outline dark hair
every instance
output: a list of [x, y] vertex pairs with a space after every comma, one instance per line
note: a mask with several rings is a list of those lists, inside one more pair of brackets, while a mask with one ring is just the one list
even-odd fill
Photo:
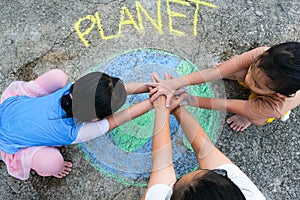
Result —
[[273, 46], [265, 52], [265, 53], [258, 57], [255, 63], [259, 68], [263, 70], [263, 71], [270, 80], [269, 87], [271, 90], [289, 97], [297, 92], [300, 88], [300, 42], [286, 42]]
[[125, 102], [127, 97], [125, 87], [122, 81], [118, 78], [110, 76], [104, 73], [98, 72], [93, 72], [84, 76], [78, 80], [71, 86], [70, 91], [71, 95], [69, 94], [64, 95], [61, 99], [61, 105], [66, 113], [66, 117], [73, 117], [82, 122], [89, 122], [97, 118], [102, 119], [109, 116], [118, 110]]
[[213, 170], [209, 170], [203, 175], [195, 178], [185, 187], [181, 187], [175, 184], [173, 188], [173, 193], [170, 200], [199, 200], [197, 199], [206, 200], [212, 200], [210, 199], [219, 200], [246, 200], [243, 194], [241, 191], [227, 176], [221, 175]]

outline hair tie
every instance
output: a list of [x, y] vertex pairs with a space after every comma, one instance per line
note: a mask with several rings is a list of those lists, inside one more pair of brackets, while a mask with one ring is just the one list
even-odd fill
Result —
[[73, 97], [71, 93], [69, 93], [70, 98], [73, 99]]

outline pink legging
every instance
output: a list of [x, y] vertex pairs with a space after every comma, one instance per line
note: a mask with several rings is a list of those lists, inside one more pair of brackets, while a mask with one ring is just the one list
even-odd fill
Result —
[[58, 149], [54, 147], [45, 147], [39, 150], [33, 155], [31, 163], [31, 168], [37, 172], [40, 176], [51, 176], [59, 174], [63, 169], [64, 167], [64, 161], [63, 157]]
[[[64, 161], [63, 157], [57, 148], [53, 147], [44, 147], [39, 150], [33, 155], [31, 164], [31, 168], [36, 171], [39, 175], [44, 176], [52, 176], [58, 174], [63, 170], [64, 166]], [[50, 94], [62, 88], [67, 84], [68, 80], [67, 75], [62, 71], [58, 69], [54, 69], [47, 72], [43, 74], [36, 79], [34, 81], [40, 86], [49, 94]]]
[[57, 69], [53, 69], [41, 75], [37, 78], [34, 81], [40, 86], [49, 94], [50, 94], [66, 86], [68, 79], [67, 75], [61, 70]]

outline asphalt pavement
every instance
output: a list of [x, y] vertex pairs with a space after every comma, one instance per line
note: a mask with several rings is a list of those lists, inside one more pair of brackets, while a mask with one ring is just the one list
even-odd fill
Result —
[[[202, 69], [212, 66], [233, 56], [259, 46], [269, 46], [288, 41], [299, 41], [300, 23], [300, 2], [296, 0], [263, 0], [259, 1], [249, 0], [215, 0], [205, 1], [191, 0], [187, 1], [179, 0], [143, 0], [139, 1], [125, 0], [71, 0], [67, 1], [19, 0], [0, 0], [0, 94], [12, 81], [19, 80], [29, 81], [50, 69], [58, 68], [63, 70], [68, 74], [70, 81], [74, 81], [98, 64], [120, 53], [136, 49], [149, 49], [163, 51], [187, 60]], [[299, 160], [300, 156], [299, 121], [300, 110], [297, 108], [292, 111], [290, 118], [287, 122], [276, 121], [263, 127], [252, 126], [242, 132], [233, 131], [225, 122], [225, 118], [233, 114], [224, 112], [225, 116], [220, 123], [220, 135], [216, 145], [248, 175], [268, 199], [300, 199]], [[40, 177], [33, 171], [27, 181], [18, 180], [8, 175], [5, 164], [0, 161], [0, 199], [106, 199], [111, 200], [138, 199], [142, 197], [145, 187], [130, 183], [124, 183], [110, 173], [105, 173], [97, 168], [77, 144], [61, 148], [66, 160], [73, 161], [73, 171], [64, 180], [50, 177]], [[240, 98], [247, 99], [249, 92], [233, 81], [222, 81], [218, 83], [224, 86], [221, 93], [228, 98]]]

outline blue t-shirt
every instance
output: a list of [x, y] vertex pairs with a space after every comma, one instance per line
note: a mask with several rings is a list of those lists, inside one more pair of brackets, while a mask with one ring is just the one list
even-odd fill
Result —
[[58, 146], [71, 144], [76, 139], [78, 132], [78, 127], [73, 120], [73, 118], [64, 118], [66, 112], [62, 109], [60, 101], [63, 94], [68, 94], [71, 84], [68, 84], [67, 86], [51, 94], [45, 96], [33, 98], [34, 97], [18, 96], [10, 97], [3, 102], [0, 106], [0, 149], [5, 152], [10, 154], [14, 154], [21, 148], [36, 146]]

